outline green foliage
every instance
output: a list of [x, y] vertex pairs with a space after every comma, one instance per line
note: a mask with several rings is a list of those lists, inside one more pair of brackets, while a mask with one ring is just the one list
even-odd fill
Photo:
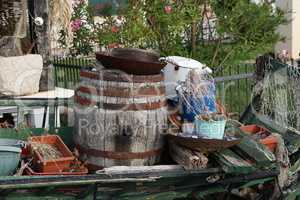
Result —
[[[162, 55], [177, 55], [189, 57], [199, 60], [211, 66], [216, 66], [231, 65], [244, 60], [252, 59], [259, 55], [273, 50], [274, 44], [282, 38], [275, 31], [278, 26], [284, 22], [284, 14], [279, 10], [273, 10], [272, 6], [266, 3], [257, 4], [249, 2], [249, 0], [234, 0], [230, 1], [214, 0], [146, 0], [142, 1], [134, 0], [130, 0], [128, 7], [122, 14], [123, 22], [118, 24], [118, 19], [114, 17], [106, 17], [106, 21], [97, 28], [98, 41], [101, 46], [111, 47], [112, 44], [126, 47], [149, 48], [159, 50]], [[209, 30], [203, 28], [206, 22]], [[211, 18], [215, 18], [214, 22]]]
[[[274, 44], [281, 39], [276, 30], [279, 25], [285, 22], [284, 13], [278, 9], [273, 9], [271, 5], [264, 3], [257, 4], [252, 3], [248, 0], [233, 0], [229, 1], [215, 0], [128, 0], [128, 6], [119, 12], [119, 16], [103, 16], [104, 20], [102, 23], [94, 24], [93, 13], [84, 2], [83, 0], [76, 0], [80, 2], [75, 5], [72, 17], [73, 41], [71, 51], [74, 55], [83, 54], [88, 54], [92, 52], [92, 45], [96, 43], [101, 47], [111, 48], [118, 47], [132, 47], [158, 50], [163, 56], [170, 55], [177, 55], [194, 58], [212, 67], [223, 66], [230, 66], [245, 60], [254, 59], [259, 55], [273, 50]], [[78, 21], [82, 22], [79, 28]]]
[[[225, 62], [221, 59], [228, 57], [226, 63], [232, 63], [243, 60], [252, 59], [258, 55], [273, 50], [274, 44], [280, 40], [280, 36], [276, 32], [277, 27], [284, 22], [283, 12], [279, 10], [273, 11], [272, 7], [267, 4], [258, 4], [250, 3], [246, 0], [234, 0], [230, 1], [213, 1], [212, 6], [218, 18], [217, 31], [221, 38], [225, 38], [228, 34], [230, 38], [228, 44], [221, 46], [219, 55], [216, 63]], [[218, 49], [215, 44], [212, 44], [214, 49]], [[209, 54], [208, 57], [201, 59], [209, 60]]]
[[[72, 55], [81, 55], [79, 54], [87, 55], [91, 52], [93, 51], [93, 45], [95, 41], [94, 31], [93, 30], [95, 25], [94, 24], [94, 18], [93, 13], [89, 6], [88, 6], [84, 0], [76, 0], [73, 6], [73, 11], [71, 19], [71, 26], [73, 34], [73, 38], [72, 45], [70, 49]], [[64, 32], [61, 32], [61, 37], [63, 37]]]
[[59, 34], [58, 42], [61, 48], [66, 48], [68, 47], [67, 40], [67, 34], [65, 30], [61, 30], [60, 29]]

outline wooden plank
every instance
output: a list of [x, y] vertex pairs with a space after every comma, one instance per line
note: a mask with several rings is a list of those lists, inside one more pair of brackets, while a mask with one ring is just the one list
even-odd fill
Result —
[[[133, 128], [132, 126], [133, 136], [131, 136], [131, 144], [129, 148], [131, 152], [145, 152], [149, 150], [152, 150], [147, 148], [148, 136], [153, 134], [156, 135], [155, 133], [149, 131], [149, 125], [147, 121], [151, 115], [149, 115], [149, 111], [138, 111], [140, 112], [136, 113], [140, 117], [134, 116], [132, 116], [132, 121], [130, 121], [134, 124]], [[145, 165], [149, 165], [147, 159], [143, 159], [145, 160], [131, 160], [131, 165], [134, 166]], [[150, 161], [150, 163], [154, 163], [156, 161]]]
[[[120, 126], [117, 126], [118, 122], [117, 121], [117, 116], [114, 111], [106, 110], [101, 111], [104, 112], [105, 112], [105, 121], [103, 122], [102, 123], [102, 126], [105, 127], [104, 144], [104, 150], [107, 151], [114, 151], [116, 150], [116, 146], [115, 139], [118, 135]], [[115, 161], [111, 159], [107, 158], [103, 158], [105, 159], [105, 163], [104, 167], [107, 166], [112, 166], [116, 165]], [[103, 124], [104, 122], [106, 123], [104, 124]]]
[[50, 43], [51, 22], [49, 12], [50, 14], [50, 1], [48, 0], [34, 0], [34, 17], [42, 17], [44, 22], [43, 21], [43, 25], [39, 26], [34, 26], [36, 35], [37, 36], [36, 40], [38, 52], [43, 58], [43, 69], [40, 81], [40, 91], [46, 91], [54, 89], [53, 69], [51, 65], [50, 59], [51, 55], [51, 41]]
[[[174, 176], [168, 178], [164, 175], [154, 177], [155, 174], [151, 174], [153, 182], [145, 178], [145, 174], [136, 176], [135, 179], [140, 180], [135, 182], [132, 178], [124, 178], [125, 182], [117, 175], [110, 176], [108, 175], [96, 175], [64, 177], [59, 176], [50, 178], [48, 177], [20, 177], [18, 180], [10, 178], [3, 183], [0, 177], [0, 188], [17, 188], [19, 189], [23, 187], [30, 190], [39, 188], [54, 187], [62, 188], [67, 186], [78, 185], [91, 185], [96, 184], [104, 193], [115, 190], [114, 197], [117, 199], [145, 199], [152, 195], [157, 195], [161, 197], [160, 194], [171, 192], [182, 193], [197, 191], [210, 186], [216, 187], [217, 186], [226, 186], [233, 183], [236, 187], [253, 180], [263, 179], [269, 177], [273, 177], [277, 175], [277, 173], [269, 171], [265, 171], [263, 172], [256, 172], [251, 174], [236, 176], [229, 175], [223, 179], [214, 183], [210, 183], [206, 181], [207, 176], [213, 175], [216, 173], [204, 174], [200, 173], [196, 174], [187, 174], [183, 176]], [[130, 177], [129, 172], [126, 176], [126, 177]], [[182, 172], [188, 172], [183, 169], [182, 168]]]
[[276, 161], [275, 155], [262, 144], [258, 142], [253, 139], [248, 135], [244, 133], [240, 132], [239, 133], [243, 138], [241, 142], [233, 148], [236, 148], [242, 151], [242, 153], [244, 153], [256, 161], [256, 165], [264, 166], [272, 163]]
[[131, 176], [133, 175], [138, 177], [139, 175], [143, 176], [147, 175], [148, 176], [158, 176], [158, 173], [160, 177], [179, 176], [183, 176], [193, 174], [201, 174], [220, 173], [222, 169], [216, 168], [199, 169], [193, 170], [185, 170], [182, 166], [178, 165], [158, 165], [154, 166], [117, 166], [113, 167], [105, 168], [96, 172], [98, 174], [103, 174], [111, 176]]
[[241, 137], [242, 138], [241, 142], [232, 148], [235, 152], [239, 152], [241, 156], [242, 155], [248, 156], [251, 160], [255, 161], [255, 165], [262, 166], [270, 165], [276, 161], [275, 155], [264, 145], [259, 142], [258, 142], [253, 139], [247, 134], [242, 132], [234, 123], [229, 121], [226, 126], [228, 131], [231, 131], [235, 133], [237, 137]]
[[200, 169], [207, 168], [208, 158], [201, 153], [196, 151], [193, 151], [189, 149], [182, 147], [173, 142], [169, 143], [170, 154], [174, 161], [175, 161], [182, 166], [187, 170], [194, 169]]
[[94, 180], [96, 179], [88, 180], [80, 180], [66, 181], [62, 180], [62, 181], [47, 182], [31, 183], [32, 182], [25, 183], [21, 183], [17, 185], [16, 184], [12, 184], [0, 185], [0, 189], [5, 190], [10, 189], [23, 188], [21, 189], [30, 188], [28, 189], [34, 188], [54, 186], [67, 186], [82, 185], [86, 185], [98, 183], [106, 184], [110, 183], [119, 183], [117, 184], [126, 183], [132, 183], [147, 182], [151, 182], [155, 181], [155, 178], [124, 178], [122, 179], [111, 179]]
[[216, 151], [213, 155], [213, 156], [216, 160], [221, 166], [223, 170], [227, 173], [247, 174], [256, 170], [254, 166], [250, 163], [246, 161], [229, 149], [225, 149], [217, 153]]
[[[116, 111], [112, 114], [114, 115], [116, 119], [115, 123], [109, 124], [116, 127], [117, 131], [115, 131], [113, 136], [115, 140], [110, 140], [112, 144], [110, 144], [113, 148], [109, 150], [115, 152], [131, 152], [132, 147], [135, 143], [134, 138], [138, 136], [133, 132], [138, 130], [139, 129], [135, 127], [134, 117], [131, 112], [124, 112], [120, 111]], [[128, 159], [126, 160], [115, 160], [111, 159], [109, 160], [115, 163], [113, 165], [109, 165], [107, 166], [119, 165], [130, 166], [133, 161]], [[114, 97], [115, 101], [114, 103], [117, 104], [128, 104], [129, 98], [126, 98]], [[118, 88], [122, 87], [121, 82], [117, 81], [115, 83], [117, 88]], [[109, 84], [111, 84], [114, 82], [108, 82], [108, 87], [106, 87], [108, 90], [113, 87]], [[110, 98], [106, 96], [107, 100]]]
[[[147, 175], [147, 167], [133, 169], [126, 173], [130, 167], [114, 167], [114, 170], [118, 173], [112, 173], [75, 177], [35, 177], [30, 178], [30, 181], [25, 179], [27, 177], [21, 177], [16, 181], [11, 181], [9, 186], [21, 184], [24, 188], [24, 183], [28, 182], [31, 187], [25, 186], [28, 190], [48, 187], [52, 187], [55, 183], [57, 188], [62, 188], [70, 184], [70, 185], [74, 184], [85, 185], [83, 180], [88, 180], [86, 184], [91, 185], [96, 183], [100, 194], [101, 194], [112, 199], [118, 199], [122, 200], [129, 199], [144, 200], [153, 198], [164, 199], [183, 197], [187, 196], [193, 191], [203, 190], [204, 188], [211, 187], [226, 186], [232, 183], [237, 187], [251, 180], [255, 180], [276, 175], [272, 172], [260, 172], [253, 174], [241, 176], [234, 176], [230, 175], [215, 183], [210, 183], [206, 181], [207, 176], [213, 175], [217, 172], [213, 172], [208, 174], [203, 173], [204, 170], [198, 170], [199, 173], [190, 174], [180, 166], [155, 166]], [[127, 181], [119, 181], [124, 177], [128, 180], [132, 180], [131, 175], [135, 178], [140, 177], [141, 182]], [[152, 178], [153, 181], [143, 181], [147, 176]], [[167, 169], [163, 174], [158, 168]], [[177, 173], [170, 174], [170, 172], [175, 172], [174, 169], [178, 169]], [[137, 174], [136, 169], [143, 173]], [[124, 176], [119, 174], [121, 172], [125, 172]], [[94, 183], [92, 179], [97, 179]], [[64, 181], [65, 185], [60, 185]], [[41, 187], [40, 183], [45, 185]], [[0, 179], [0, 186], [1, 184], [1, 177]]]
[[[157, 148], [156, 144], [154, 144], [155, 138], [159, 134], [160, 134], [159, 130], [156, 128], [157, 122], [157, 116], [151, 111], [144, 111], [148, 121], [147, 120], [146, 126], [142, 129], [144, 129], [144, 137], [146, 138], [143, 144], [144, 144], [144, 148], [145, 150], [149, 150]], [[149, 158], [149, 160], [145, 160], [143, 164], [145, 165], [149, 165], [149, 163], [153, 163], [157, 162], [158, 157], [154, 157]]]
[[50, 12], [50, 5], [49, 0], [34, 0], [34, 16], [37, 17], [42, 17], [44, 22], [43, 25], [39, 26], [35, 26], [35, 30], [37, 37], [37, 47], [39, 54], [41, 54], [46, 64], [49, 60], [50, 56], [50, 33], [51, 23], [49, 14]]

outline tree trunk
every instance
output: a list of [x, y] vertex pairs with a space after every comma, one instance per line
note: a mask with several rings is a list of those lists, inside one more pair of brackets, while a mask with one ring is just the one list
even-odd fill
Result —
[[35, 25], [35, 32], [37, 37], [36, 40], [38, 53], [42, 55], [43, 59], [43, 70], [42, 75], [40, 81], [40, 91], [46, 91], [54, 89], [54, 85], [53, 68], [50, 62], [50, 56], [51, 58], [50, 51], [51, 47], [50, 42], [50, 32], [51, 28], [50, 15], [50, 1], [48, 0], [34, 0], [34, 13], [35, 17], [39, 17], [43, 18], [44, 22], [43, 25], [39, 26]]
[[191, 25], [191, 42], [192, 56], [195, 56], [196, 50], [196, 45], [197, 29], [197, 25], [194, 21]]

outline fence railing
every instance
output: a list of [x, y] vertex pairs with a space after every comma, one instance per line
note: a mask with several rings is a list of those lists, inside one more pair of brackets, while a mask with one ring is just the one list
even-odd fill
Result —
[[[239, 114], [243, 112], [246, 106], [250, 103], [251, 99], [252, 87], [252, 78], [255, 68], [255, 64], [241, 64], [236, 66], [230, 67], [219, 71], [214, 75], [216, 83], [217, 97], [219, 99], [229, 112], [235, 113]], [[75, 89], [77, 84], [79, 83], [79, 73], [81, 68], [91, 67], [94, 59], [82, 58], [54, 58], [53, 61], [55, 77], [55, 83], [57, 87], [61, 87], [71, 89]]]
[[226, 107], [228, 111], [235, 113], [238, 115], [242, 113], [247, 105], [250, 103], [251, 99], [252, 89], [251, 91], [252, 85], [251, 79], [253, 78], [254, 73], [246, 73], [244, 74], [234, 75], [222, 77], [216, 77], [215, 80], [217, 87], [217, 96], [219, 100], [220, 98], [221, 103]]
[[81, 68], [86, 67], [91, 67], [93, 61], [92, 59], [82, 58], [73, 58], [69, 57], [71, 58], [54, 58], [53, 61], [54, 68], [55, 84], [56, 87], [60, 87], [70, 89], [75, 89], [76, 86], [79, 82], [79, 73]]
[[251, 63], [245, 63], [226, 68], [220, 71], [214, 75], [216, 83], [217, 93], [217, 97], [227, 109], [230, 112], [241, 114], [244, 110], [246, 106], [250, 103], [251, 99], [253, 82], [252, 80], [253, 74], [255, 70], [255, 64]]

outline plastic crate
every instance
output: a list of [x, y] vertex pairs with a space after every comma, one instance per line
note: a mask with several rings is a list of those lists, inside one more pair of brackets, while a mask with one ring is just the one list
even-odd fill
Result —
[[[37, 136], [29, 138], [29, 144], [32, 155], [33, 153], [34, 159], [34, 164], [38, 172], [45, 173], [53, 173], [67, 171], [70, 167], [71, 162], [75, 159], [75, 158], [72, 153], [64, 143], [60, 137], [56, 135], [47, 135], [43, 136]], [[62, 157], [57, 159], [45, 160], [41, 154], [35, 149], [32, 146], [33, 143], [49, 144], [55, 147], [61, 152], [62, 156]]]

